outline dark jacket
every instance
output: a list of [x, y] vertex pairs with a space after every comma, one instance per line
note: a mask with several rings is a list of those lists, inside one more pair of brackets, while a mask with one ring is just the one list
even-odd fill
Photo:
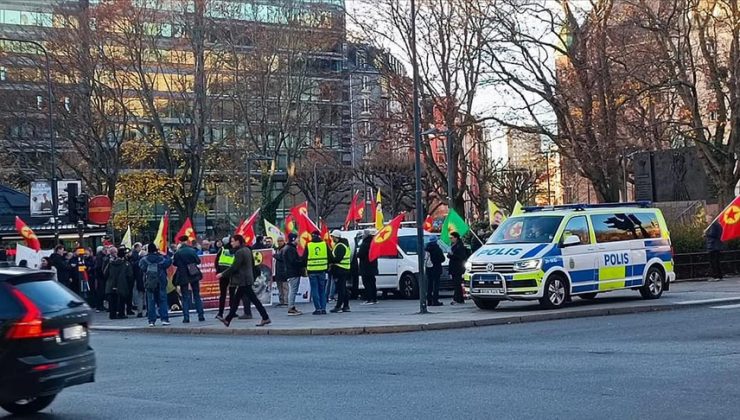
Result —
[[143, 277], [143, 273], [140, 268], [139, 263], [141, 259], [140, 251], [132, 251], [129, 260], [132, 266], [136, 288], [139, 291], [144, 291]]
[[275, 266], [275, 281], [286, 281], [288, 277], [287, 274], [287, 268], [284, 259], [284, 252], [288, 247], [288, 245], [284, 245], [278, 248], [274, 254]]
[[288, 243], [282, 250], [282, 257], [286, 272], [286, 278], [290, 279], [291, 278], [301, 277], [303, 273], [303, 269], [304, 265], [301, 258], [298, 253], [296, 245], [292, 243]]
[[435, 242], [429, 242], [425, 247], [425, 251], [430, 254], [430, 258], [432, 265], [432, 269], [437, 270], [442, 270], [442, 265], [445, 260], [444, 253], [439, 245]]
[[200, 264], [200, 258], [198, 257], [196, 249], [187, 245], [182, 245], [178, 251], [174, 254], [173, 264], [177, 270], [175, 274], [176, 282], [177, 285], [188, 283], [190, 280], [187, 267], [190, 264]]
[[453, 245], [451, 251], [448, 255], [449, 261], [449, 272], [451, 276], [461, 276], [464, 274], [465, 270], [464, 266], [469, 254], [467, 249], [460, 240], [455, 244]]
[[172, 264], [172, 259], [168, 256], [164, 256], [160, 254], [147, 254], [144, 258], [140, 258], [138, 263], [139, 268], [142, 273], [142, 277], [146, 273], [147, 269], [150, 264], [157, 264], [159, 273], [160, 280], [160, 284], [166, 284], [167, 280], [167, 270]]
[[249, 247], [243, 246], [235, 251], [235, 257], [233, 265], [224, 271], [222, 275], [229, 278], [230, 282], [230, 286], [235, 287], [251, 286], [254, 282], [254, 264], [252, 251]]
[[372, 235], [367, 237], [363, 238], [358, 251], [357, 256], [359, 260], [359, 272], [361, 276], [378, 276], [378, 263], [377, 259], [373, 261], [369, 261], [369, 256], [370, 246], [373, 239]]
[[721, 240], [722, 232], [722, 228], [720, 224], [715, 220], [707, 229], [705, 232], [705, 242], [707, 251], [721, 251], [723, 246]]
[[109, 264], [107, 268], [106, 279], [106, 294], [116, 293], [122, 297], [128, 297], [128, 286], [129, 282], [133, 281], [133, 271], [130, 263], [123, 259], [116, 259]]
[[49, 257], [52, 266], [56, 269], [57, 273], [57, 278], [60, 283], [67, 285], [69, 282], [69, 267], [65, 258], [54, 251]]

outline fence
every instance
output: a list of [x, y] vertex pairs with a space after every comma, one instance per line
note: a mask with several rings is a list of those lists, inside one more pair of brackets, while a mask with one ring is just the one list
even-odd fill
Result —
[[[674, 269], [678, 279], [682, 280], [706, 277], [710, 276], [708, 253], [686, 253], [684, 254], [678, 254], [674, 255]], [[723, 251], [721, 255], [721, 266], [724, 274], [736, 274], [740, 273], [740, 250], [731, 250], [727, 251]]]

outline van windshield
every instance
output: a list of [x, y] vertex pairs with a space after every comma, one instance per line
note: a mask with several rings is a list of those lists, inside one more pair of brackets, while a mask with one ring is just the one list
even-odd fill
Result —
[[549, 243], [553, 241], [563, 218], [562, 216], [531, 216], [529, 217], [513, 217], [506, 220], [499, 226], [487, 242], [487, 244], [531, 243]]
[[[405, 254], [410, 255], [417, 255], [417, 236], [399, 236], [398, 244]], [[438, 240], [438, 244], [442, 250], [445, 254], [450, 252], [450, 247], [446, 244]], [[424, 234], [424, 242], [425, 246], [428, 244], [433, 236], [439, 238], [439, 235], [434, 235]]]

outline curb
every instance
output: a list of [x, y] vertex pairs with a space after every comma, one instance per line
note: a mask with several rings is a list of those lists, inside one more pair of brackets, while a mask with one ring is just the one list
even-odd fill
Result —
[[[510, 316], [475, 320], [468, 320], [382, 326], [305, 328], [274, 329], [264, 328], [236, 329], [206, 327], [184, 328], [162, 327], [157, 328], [143, 327], [91, 326], [92, 331], [125, 332], [156, 334], [242, 336], [261, 336], [265, 335], [280, 336], [311, 336], [385, 334], [456, 329], [537, 322], [556, 320], [632, 314], [651, 312], [658, 312], [713, 305], [721, 302], [713, 301], [698, 301], [685, 303], [678, 302], [670, 304], [642, 305], [642, 306], [589, 309], [574, 311], [557, 311], [527, 315], [514, 315]], [[722, 302], [740, 302], [739, 298], [727, 298]]]

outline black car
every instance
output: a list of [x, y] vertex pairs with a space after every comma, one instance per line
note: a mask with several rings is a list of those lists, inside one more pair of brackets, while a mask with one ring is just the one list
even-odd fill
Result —
[[89, 344], [89, 327], [93, 313], [81, 298], [54, 280], [53, 272], [16, 267], [0, 268], [0, 407], [14, 414], [30, 414], [46, 408], [64, 388], [94, 381], [96, 366], [94, 351]]

